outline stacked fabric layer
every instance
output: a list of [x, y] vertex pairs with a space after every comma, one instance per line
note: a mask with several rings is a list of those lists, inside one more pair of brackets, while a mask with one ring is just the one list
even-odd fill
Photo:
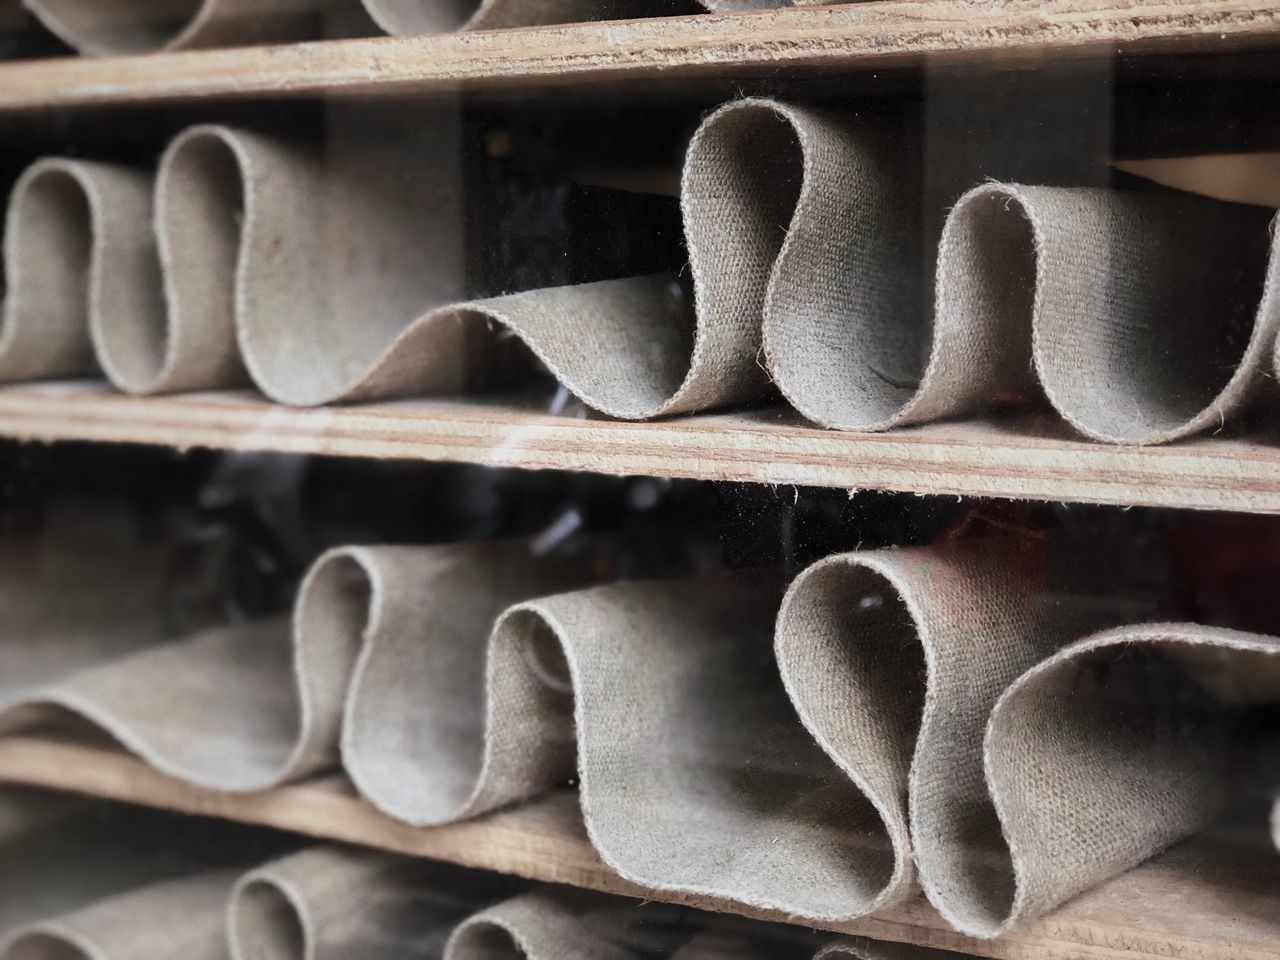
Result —
[[1135, 191], [988, 183], [966, 192], [946, 216], [931, 270], [923, 267], [921, 203], [910, 130], [894, 122], [756, 99], [717, 109], [702, 123], [688, 150], [680, 189], [692, 291], [673, 275], [646, 275], [465, 300], [457, 114], [422, 108], [334, 110], [328, 148], [225, 127], [195, 127], [173, 140], [156, 172], [64, 158], [41, 160], [25, 171], [10, 199], [5, 245], [8, 292], [0, 338], [0, 379], [15, 381], [104, 373], [119, 389], [142, 394], [254, 384], [273, 401], [303, 405], [461, 391], [485, 369], [498, 330], [510, 330], [568, 389], [610, 417], [641, 419], [747, 403], [777, 388], [801, 413], [822, 426], [863, 431], [983, 412], [996, 400], [1040, 390], [1061, 416], [1090, 438], [1115, 443], [1159, 443], [1221, 426], [1257, 395], [1274, 370], [1280, 315], [1266, 211], [1157, 188]]
[[[809, 567], [787, 588], [768, 570], [670, 580], [607, 582], [607, 571], [539, 555], [528, 541], [336, 549], [318, 559], [302, 586], [291, 621], [245, 622], [160, 641], [142, 589], [123, 603], [119, 570], [148, 583], [162, 564], [155, 552], [59, 551], [48, 536], [41, 555], [15, 544], [4, 561], [3, 599], [25, 613], [4, 644], [6, 691], [0, 725], [12, 729], [71, 714], [93, 723], [169, 775], [218, 790], [257, 791], [340, 764], [366, 799], [391, 816], [419, 826], [466, 819], [577, 782], [589, 838], [618, 874], [656, 891], [714, 896], [824, 924], [850, 920], [903, 902], [921, 888], [957, 930], [994, 937], [1203, 828], [1221, 811], [1239, 752], [1232, 732], [1244, 705], [1274, 702], [1280, 639], [1190, 624], [1145, 622], [1135, 603], [1061, 589], [1021, 539], [1006, 537], [837, 555]], [[85, 642], [99, 634], [140, 639], [115, 645]]]
[[447, 0], [173, 0], [22, 0], [23, 5], [50, 31], [78, 52], [88, 55], [122, 54], [311, 40], [337, 36], [372, 35], [379, 31], [394, 35], [420, 35], [630, 18], [669, 16], [703, 9], [717, 12], [802, 6], [831, 0]]
[[284, 854], [256, 867], [242, 864], [264, 841], [247, 833], [196, 842], [197, 824], [168, 825], [161, 815], [10, 789], [0, 793], [0, 872], [8, 880], [0, 922], [0, 957], [4, 960], [281, 960], [359, 957], [368, 960], [652, 960], [703, 960], [757, 956], [783, 960], [807, 960], [815, 955], [866, 960], [902, 960], [960, 960], [958, 955], [850, 941], [821, 945], [806, 931], [697, 914], [690, 910], [559, 888], [537, 888], [505, 878], [370, 850], [319, 844]]

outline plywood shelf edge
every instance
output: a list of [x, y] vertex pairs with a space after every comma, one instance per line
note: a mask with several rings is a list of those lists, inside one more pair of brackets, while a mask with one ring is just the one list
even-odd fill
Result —
[[836, 6], [547, 27], [425, 37], [359, 39], [96, 59], [70, 57], [0, 64], [0, 111], [142, 102], [295, 95], [450, 92], [461, 88], [512, 89], [609, 79], [624, 83], [742, 76], [814, 68], [869, 72], [894, 67], [916, 68], [924, 64], [978, 63], [986, 69], [1085, 58], [1110, 58], [1117, 53], [1228, 52], [1280, 46], [1280, 3], [1263, 0], [1053, 0], [1043, 3], [996, 0], [877, 0]]
[[942, 423], [878, 434], [841, 433], [814, 428], [784, 409], [701, 415], [640, 424], [548, 414], [529, 406], [493, 400], [435, 399], [308, 409], [279, 407], [247, 393], [190, 394], [150, 398], [129, 397], [90, 382], [0, 388], [0, 436], [37, 441], [92, 441], [343, 456], [472, 463], [477, 465], [829, 487], [851, 492], [875, 489], [925, 494], [1280, 513], [1280, 445], [1273, 440], [1206, 437], [1158, 448], [1113, 447], [1080, 439], [1052, 418]]
[[[390, 820], [356, 797], [340, 778], [283, 787], [257, 794], [231, 795], [194, 788], [164, 776], [128, 754], [100, 746], [11, 735], [0, 739], [0, 782], [48, 788], [156, 808], [274, 828], [316, 838], [347, 842], [550, 882], [642, 899], [678, 902], [718, 912], [785, 921], [786, 917], [707, 897], [665, 895], [631, 884], [606, 867], [587, 840], [574, 795], [567, 792], [506, 812], [446, 827], [418, 830]], [[974, 940], [952, 931], [922, 899], [873, 917], [831, 926], [832, 931], [960, 951], [999, 960], [1140, 960], [1176, 956], [1186, 960], [1275, 960], [1280, 957], [1280, 916], [1274, 908], [1274, 851], [1219, 849], [1211, 841], [1195, 841], [1103, 885], [1026, 929], [994, 941]], [[1231, 874], [1230, 898], [1211, 894]]]

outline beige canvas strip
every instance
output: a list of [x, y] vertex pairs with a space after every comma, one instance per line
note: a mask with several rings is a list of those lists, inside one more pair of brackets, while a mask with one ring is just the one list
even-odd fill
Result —
[[375, 851], [331, 845], [311, 847], [251, 870], [237, 881], [228, 906], [228, 933], [232, 960], [338, 960], [350, 957], [385, 960], [414, 956], [441, 957], [449, 935], [460, 922], [500, 896], [512, 884], [500, 877], [474, 874], [432, 862]]
[[1001, 889], [974, 887], [968, 897], [955, 898], [951, 919], [961, 927], [990, 937], [1028, 919], [1204, 827], [1223, 807], [1231, 779], [1220, 683], [1204, 686], [1197, 671], [1181, 669], [1209, 659], [1227, 667], [1246, 686], [1257, 671], [1274, 676], [1280, 638], [1192, 624], [1156, 623], [1113, 629], [1082, 639], [1027, 672], [1002, 695], [988, 723], [983, 753], [986, 780], [1006, 838], [1014, 883]]
[[[1216, 692], [1187, 678], [1206, 651], [1230, 651], [1230, 668], [1242, 676], [1256, 673], [1260, 662], [1280, 652], [1280, 640], [1191, 625], [1148, 625], [1117, 628], [1053, 651], [1101, 624], [1127, 619], [1124, 606], [1075, 602], [1050, 594], [1029, 578], [1016, 552], [997, 542], [921, 550], [876, 551], [832, 557], [806, 570], [789, 589], [778, 620], [778, 656], [784, 679], [806, 727], [882, 811], [900, 871], [910, 874], [913, 857], [925, 891], [947, 920], [970, 936], [993, 937], [1046, 912], [1083, 890], [1140, 862], [1200, 828], [1219, 810], [1227, 775], [1218, 722], [1225, 713]], [[1177, 654], [1151, 657], [1149, 648]]]
[[453, 109], [334, 109], [328, 150], [222, 127], [195, 127], [174, 140], [156, 174], [83, 161], [44, 160], [27, 170], [11, 197], [5, 242], [10, 292], [0, 333], [0, 379], [19, 380], [87, 374], [96, 362], [119, 388], [138, 393], [234, 386], [249, 378], [275, 401], [304, 405], [460, 390], [487, 361], [485, 343], [500, 326], [516, 334], [557, 378], [589, 405], [614, 417], [640, 419], [742, 403], [761, 396], [770, 378], [797, 410], [826, 427], [866, 430], [981, 412], [998, 392], [1042, 387], [1052, 405], [1084, 434], [1108, 442], [1159, 443], [1221, 426], [1257, 392], [1272, 361], [1280, 315], [1263, 211], [1154, 188], [1143, 192], [989, 184], [965, 194], [945, 220], [932, 295], [922, 267], [920, 194], [911, 132], [898, 124], [762, 100], [726, 104], [706, 118], [689, 147], [680, 188], [693, 289], [691, 301], [671, 276], [632, 277], [463, 302], [458, 117]]
[[350, 0], [23, 0], [29, 10], [54, 34], [83, 55], [133, 54], [162, 49], [172, 50], [284, 42], [325, 36], [325, 17], [350, 5]]
[[[290, 42], [381, 31], [395, 35], [420, 35], [669, 15], [680, 8], [674, 0], [23, 0], [27, 8], [54, 34], [83, 55], [125, 55], [160, 50], [178, 50]], [[703, 7], [713, 11], [763, 9], [788, 5], [789, 0], [700, 0]]]
[[226, 960], [225, 910], [228, 894], [236, 875], [234, 871], [223, 871], [167, 881], [109, 897], [77, 911], [35, 923], [16, 931], [0, 948], [2, 960], [42, 960], [56, 956], [60, 960], [153, 960], [157, 955], [194, 960]]
[[462, 923], [449, 939], [443, 960], [640, 960], [647, 957], [668, 955], [677, 909], [661, 904], [644, 904], [580, 891], [546, 888], [523, 894], [477, 913]]
[[[537, 555], [527, 540], [432, 548], [351, 548], [332, 551], [316, 561], [301, 587], [291, 623], [281, 619], [216, 626], [168, 643], [142, 634], [125, 649], [91, 646], [92, 657], [59, 656], [45, 668], [39, 666], [47, 657], [31, 656], [36, 669], [22, 661], [27, 644], [12, 643], [15, 672], [5, 679], [14, 685], [0, 711], [0, 728], [14, 729], [70, 712], [104, 730], [156, 768], [191, 783], [228, 791], [260, 790], [335, 765], [346, 697], [353, 674], [373, 681], [354, 685], [352, 731], [361, 731], [360, 697], [378, 694], [379, 671], [391, 670], [401, 685], [386, 693], [420, 704], [425, 692], [431, 696], [417, 713], [438, 711], [444, 722], [462, 723], [480, 710], [467, 672], [481, 669], [456, 651], [452, 656], [462, 672], [448, 673], [450, 650], [480, 644], [499, 612], [513, 602], [585, 582], [590, 576], [576, 563], [558, 563]], [[376, 743], [356, 767], [392, 762], [408, 783], [432, 772], [419, 770], [409, 740], [402, 737]], [[37, 620], [57, 650], [81, 648], [52, 629], [59, 624], [55, 591], [31, 594]], [[100, 588], [138, 604], [135, 593], [104, 577]], [[430, 681], [442, 669], [445, 682]], [[115, 557], [116, 569], [129, 570]]]

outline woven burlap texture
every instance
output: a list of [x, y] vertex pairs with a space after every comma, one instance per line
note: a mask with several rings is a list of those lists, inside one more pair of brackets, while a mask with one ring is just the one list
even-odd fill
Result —
[[807, 569], [790, 587], [778, 618], [777, 651], [784, 682], [806, 727], [877, 807], [896, 855], [884, 902], [896, 901], [910, 893], [914, 863], [928, 897], [954, 927], [973, 936], [994, 937], [1051, 909], [1083, 890], [1132, 866], [1201, 828], [1219, 809], [1227, 771], [1215, 720], [1222, 715], [1167, 656], [1134, 658], [1128, 672], [1113, 665], [1100, 693], [1087, 662], [1090, 651], [1180, 643], [1233, 651], [1232, 669], [1248, 672], [1251, 659], [1280, 649], [1280, 641], [1206, 627], [1155, 625], [1123, 627], [1078, 641], [1082, 633], [1128, 618], [1130, 605], [1053, 595], [1035, 580], [1034, 565], [1001, 540], [934, 548], [863, 552], [831, 557]]
[[[43, 667], [32, 677], [21, 655], [28, 645], [13, 640], [14, 674], [5, 678], [14, 685], [0, 711], [0, 728], [13, 729], [70, 713], [99, 727], [160, 771], [198, 785], [232, 792], [263, 789], [335, 765], [348, 685], [356, 675], [354, 701], [360, 694], [359, 677], [384, 666], [378, 659], [356, 665], [364, 643], [370, 651], [393, 651], [390, 667], [400, 678], [426, 678], [450, 665], [423, 655], [423, 649], [447, 658], [452, 645], [479, 643], [498, 614], [511, 603], [584, 582], [577, 564], [558, 564], [535, 554], [525, 540], [432, 548], [351, 548], [328, 552], [313, 565], [300, 590], [291, 624], [281, 619], [216, 626], [182, 639], [118, 651], [94, 649], [90, 662], [59, 657], [57, 677]], [[81, 621], [65, 630], [55, 591], [41, 593], [35, 604], [51, 621], [39, 621], [41, 644], [54, 650], [75, 646]], [[434, 696], [418, 713], [439, 710], [446, 721], [463, 722], [480, 708], [456, 690], [427, 684], [413, 692], [414, 703], [429, 688]], [[380, 742], [368, 762], [376, 764], [389, 754], [398, 757], [398, 768], [413, 767], [412, 739]], [[117, 555], [99, 565], [120, 570], [113, 581], [104, 575], [101, 588], [129, 598], [130, 613], [140, 602], [117, 582], [128, 569]], [[15, 576], [5, 588], [32, 591], [32, 584]], [[422, 642], [425, 624], [438, 646], [430, 649]], [[465, 683], [468, 674], [455, 672], [452, 679]], [[48, 658], [31, 656], [38, 668]]]
[[222, 127], [197, 127], [179, 136], [163, 156], [154, 185], [148, 172], [83, 161], [44, 159], [25, 172], [11, 197], [6, 237], [9, 295], [0, 341], [0, 378], [14, 380], [84, 374], [97, 364], [120, 389], [143, 393], [239, 385], [247, 374], [269, 398], [304, 405], [461, 390], [484, 360], [491, 327], [506, 326], [573, 392], [606, 415], [636, 419], [723, 406], [758, 398], [770, 378], [797, 409], [825, 427], [871, 430], [982, 411], [998, 393], [1033, 387], [1035, 373], [1054, 408], [1087, 436], [1110, 442], [1156, 443], [1221, 425], [1258, 390], [1280, 325], [1273, 257], [1268, 260], [1264, 212], [1176, 193], [986, 184], [961, 197], [942, 228], [932, 294], [921, 248], [920, 185], [910, 130], [902, 125], [756, 99], [725, 105], [703, 121], [688, 150], [681, 187], [693, 303], [672, 276], [633, 277], [463, 301], [458, 116], [450, 110], [333, 109], [328, 150]]
[[282, 42], [326, 36], [325, 17], [351, 5], [351, 0], [22, 0], [26, 6], [50, 31], [81, 54], [110, 55], [138, 53], [162, 49], [170, 50]]
[[222, 960], [225, 956], [224, 921], [228, 891], [244, 859], [281, 846], [233, 825], [210, 823], [197, 831], [171, 814], [121, 806], [94, 800], [5, 786], [0, 795], [0, 951], [3, 960], [34, 960], [51, 957], [96, 960], [148, 960], [159, 955]]
[[659, 904], [645, 904], [579, 891], [548, 887], [520, 895], [478, 913], [464, 921], [449, 939], [443, 960], [631, 960], [670, 955], [678, 914], [674, 908]]
[[606, 862], [628, 880], [665, 892], [720, 896], [813, 918], [841, 918], [874, 907], [872, 887], [852, 864], [883, 863], [888, 857], [875, 835], [874, 814], [853, 785], [839, 777], [798, 723], [786, 699], [770, 652], [772, 619], [781, 591], [767, 578], [746, 575], [613, 584], [520, 603], [500, 616], [486, 650], [474, 645], [436, 658], [434, 687], [448, 684], [462, 657], [473, 660], [465, 675], [484, 673], [483, 684], [457, 693], [484, 702], [484, 717], [469, 729], [429, 704], [412, 672], [396, 671], [390, 657], [378, 680], [371, 672], [354, 679], [343, 744], [344, 764], [364, 796], [389, 814], [413, 824], [438, 824], [479, 814], [577, 780], [588, 834]]
[[2, 960], [38, 960], [55, 957], [65, 960], [152, 960], [159, 955], [194, 960], [227, 960], [225, 921], [227, 897], [236, 876], [235, 871], [221, 871], [174, 879], [111, 896], [77, 910], [27, 925], [0, 946]]
[[228, 906], [228, 933], [232, 960], [338, 960], [355, 956], [369, 960], [396, 960], [407, 957], [442, 957], [449, 935], [465, 919], [491, 903], [512, 884], [500, 878], [477, 875], [441, 864], [377, 851], [320, 844], [250, 870], [237, 881]]
[[[82, 55], [107, 55], [275, 43], [374, 33], [378, 29], [393, 35], [429, 35], [464, 30], [498, 29], [624, 18], [656, 17], [684, 11], [679, 0], [418, 0], [22, 0], [26, 7], [54, 34]], [[789, 0], [700, 0], [702, 6], [712, 11], [758, 9], [788, 5]]]
[[[974, 889], [975, 896], [957, 901], [953, 923], [984, 935], [995, 935], [1197, 831], [1221, 811], [1232, 779], [1222, 692], [1232, 686], [1245, 690], [1256, 673], [1275, 674], [1280, 638], [1193, 624], [1153, 623], [1112, 629], [1077, 641], [1024, 674], [1000, 698], [988, 723], [983, 750], [986, 778], [1006, 839], [1015, 882], [1010, 890]], [[1202, 683], [1199, 671], [1182, 669], [1208, 661], [1219, 667], [1213, 684]], [[1090, 785], [1088, 804], [1073, 795], [1081, 783]]]

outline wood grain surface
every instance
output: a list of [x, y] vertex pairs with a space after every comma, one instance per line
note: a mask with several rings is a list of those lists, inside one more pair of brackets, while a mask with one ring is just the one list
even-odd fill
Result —
[[1266, 0], [877, 0], [841, 5], [404, 38], [389, 37], [95, 59], [67, 57], [0, 65], [0, 110], [288, 95], [451, 92], [461, 89], [526, 90], [536, 86], [612, 82], [650, 87], [655, 81], [689, 84], [698, 80], [770, 76], [796, 71], [863, 72], [966, 63], [988, 69], [1147, 53], [1221, 53], [1271, 48], [1280, 44], [1280, 1]]

